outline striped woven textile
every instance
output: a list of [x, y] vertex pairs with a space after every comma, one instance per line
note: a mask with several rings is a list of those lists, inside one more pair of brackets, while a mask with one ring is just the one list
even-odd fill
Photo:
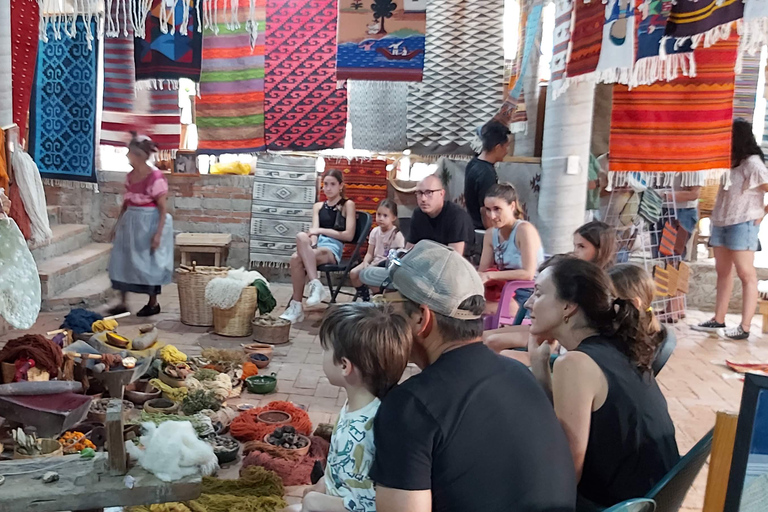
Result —
[[760, 53], [753, 55], [744, 54], [742, 57], [742, 71], [736, 75], [735, 84], [734, 110], [733, 114], [735, 118], [742, 118], [751, 122], [753, 121], [756, 104], [757, 88], [760, 71]]
[[728, 38], [731, 33], [731, 23], [742, 18], [744, 13], [744, 0], [677, 0], [673, 4], [671, 13], [666, 27], [665, 34], [678, 39], [692, 37], [694, 41], [694, 46], [698, 48], [698, 42], [703, 39], [705, 48], [721, 40]]
[[658, 173], [684, 173], [683, 185], [700, 184], [702, 178], [716, 178], [730, 168], [731, 132], [734, 91], [734, 67], [739, 39], [734, 31], [731, 37], [709, 48], [700, 47], [695, 50], [697, 76], [693, 78], [680, 76], [673, 81], [638, 87], [630, 91], [626, 85], [614, 85], [610, 148], [610, 171], [627, 172], [636, 171], [659, 177]]
[[[198, 153], [213, 154], [261, 151], [265, 149], [264, 126], [264, 57], [266, 0], [256, 0], [255, 15], [258, 26], [257, 38], [253, 47], [246, 24], [249, 13], [250, 0], [239, 0], [239, 27], [235, 24], [218, 24], [218, 33], [206, 28], [203, 35], [202, 66], [200, 82], [200, 96], [195, 103], [199, 142]], [[225, 0], [216, 0], [218, 10], [224, 10], [229, 1]]]
[[602, 46], [605, 6], [602, 2], [594, 1], [587, 3], [580, 1], [574, 1], [573, 28], [571, 38], [571, 45], [570, 56], [566, 66], [566, 73], [569, 78], [593, 72], [596, 70], [599, 60]]

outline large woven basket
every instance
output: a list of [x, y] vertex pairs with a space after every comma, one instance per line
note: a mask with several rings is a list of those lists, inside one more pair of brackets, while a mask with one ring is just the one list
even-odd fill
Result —
[[699, 208], [702, 217], [708, 217], [713, 212], [717, 194], [721, 186], [719, 185], [708, 185], [701, 188], [699, 199]]
[[213, 308], [213, 325], [215, 333], [223, 336], [236, 337], [243, 337], [252, 335], [252, 325], [251, 323], [257, 308], [257, 289], [251, 285], [244, 288], [238, 301], [231, 309], [225, 309]]
[[212, 279], [226, 276], [229, 268], [221, 267], [198, 266], [194, 265], [190, 268], [183, 267], [175, 270], [179, 296], [181, 322], [187, 325], [198, 326], [213, 326], [213, 308], [205, 302], [205, 288]]
[[290, 322], [284, 321], [280, 321], [274, 324], [265, 324], [260, 322], [258, 318], [252, 321], [253, 329], [253, 339], [258, 342], [274, 345], [278, 345], [288, 343], [289, 339], [291, 326]]

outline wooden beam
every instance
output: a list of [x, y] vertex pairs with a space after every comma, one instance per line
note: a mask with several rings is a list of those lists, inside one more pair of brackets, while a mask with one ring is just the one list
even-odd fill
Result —
[[719, 411], [716, 415], [716, 422], [713, 437], [713, 441], [703, 508], [703, 512], [723, 512], [727, 491], [738, 421], [738, 414]]
[[123, 412], [122, 401], [118, 399], [112, 399], [109, 403], [106, 415], [106, 426], [107, 438], [106, 449], [108, 449], [110, 474], [115, 475], [122, 475], [126, 473], [127, 467], [125, 444], [123, 437]]

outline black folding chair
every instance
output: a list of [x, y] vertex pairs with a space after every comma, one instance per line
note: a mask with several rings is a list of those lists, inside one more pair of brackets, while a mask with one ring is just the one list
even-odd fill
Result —
[[[340, 293], [346, 295], [352, 296], [355, 294], [340, 291], [350, 272], [362, 259], [360, 253], [362, 245], [366, 241], [372, 225], [372, 219], [371, 215], [365, 212], [356, 212], [356, 226], [354, 239], [348, 243], [356, 245], [350, 259], [343, 260], [335, 264], [325, 264], [318, 266], [318, 271], [325, 274], [331, 297], [330, 304], [336, 303], [336, 298]], [[332, 277], [332, 273], [344, 273], [334, 289]]]

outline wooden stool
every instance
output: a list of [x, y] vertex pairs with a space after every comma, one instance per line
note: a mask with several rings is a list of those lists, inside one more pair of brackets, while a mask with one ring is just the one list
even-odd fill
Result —
[[191, 254], [198, 253], [214, 254], [214, 266], [219, 267], [226, 264], [229, 249], [232, 239], [231, 234], [188, 233], [182, 233], [176, 236], [175, 246], [179, 248], [182, 265], [190, 265], [192, 262]]
[[768, 300], [760, 299], [759, 302], [759, 312], [762, 316], [762, 333], [768, 333]]

